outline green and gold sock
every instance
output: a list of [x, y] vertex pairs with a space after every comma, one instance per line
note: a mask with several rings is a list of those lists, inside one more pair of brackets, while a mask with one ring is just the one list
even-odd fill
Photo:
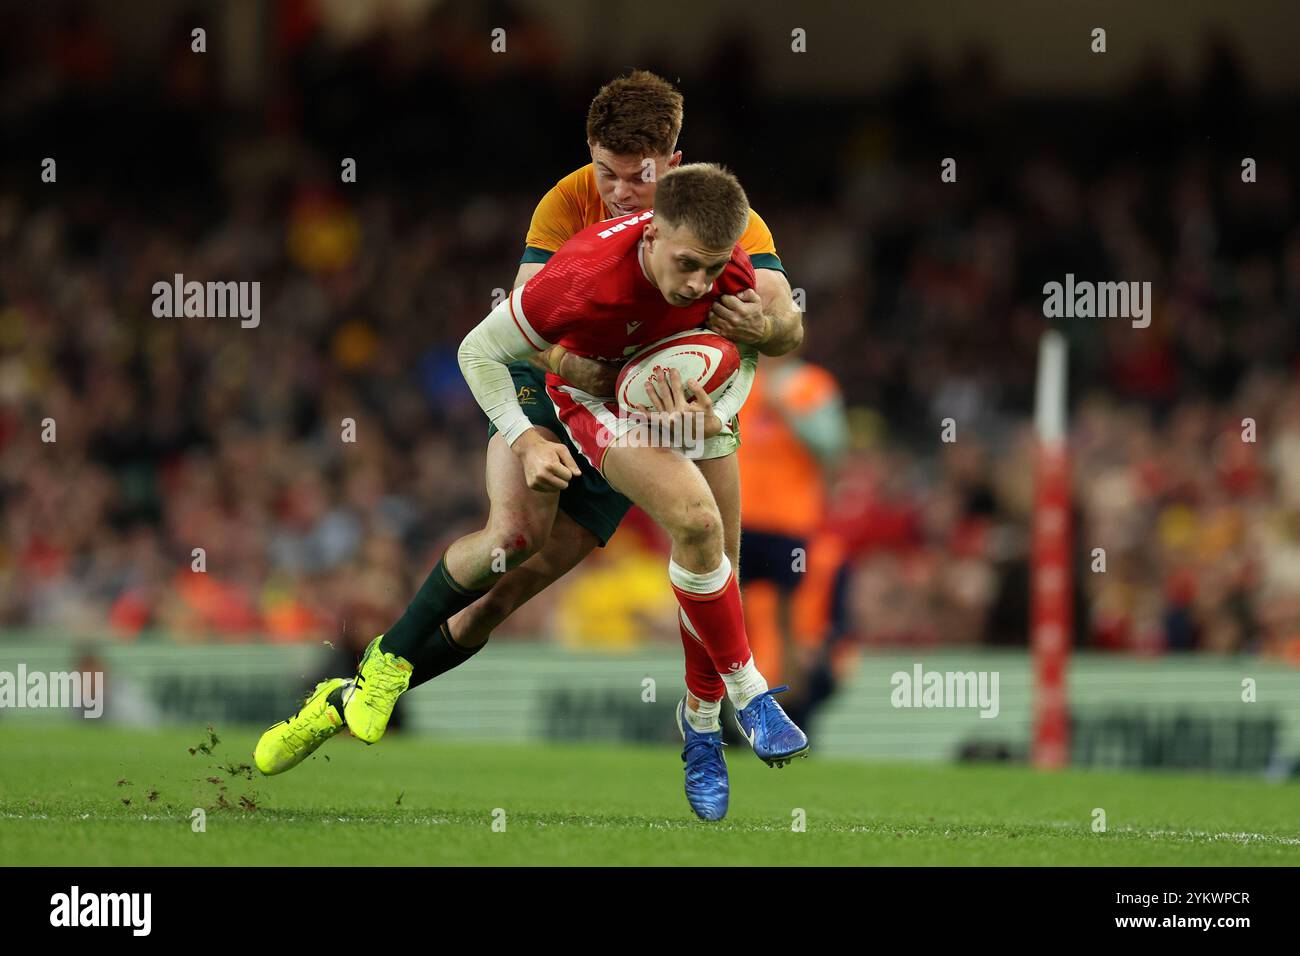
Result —
[[453, 579], [447, 570], [444, 553], [398, 622], [384, 632], [380, 645], [382, 651], [404, 657], [416, 667], [415, 659], [426, 644], [440, 643], [439, 627], [460, 610], [471, 604], [487, 592], [464, 588]]
[[445, 622], [439, 626], [437, 635], [427, 641], [408, 659], [413, 667], [413, 674], [408, 689], [424, 683], [458, 666], [468, 660], [485, 645], [486, 641], [476, 647], [466, 648], [456, 643], [451, 635], [449, 625]]

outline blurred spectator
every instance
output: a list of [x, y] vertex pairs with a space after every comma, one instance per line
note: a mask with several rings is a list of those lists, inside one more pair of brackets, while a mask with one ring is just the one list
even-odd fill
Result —
[[742, 529], [740, 560], [746, 630], [755, 653], [770, 683], [802, 687], [811, 662], [805, 651], [818, 645], [828, 627], [828, 619], [800, 620], [796, 618], [795, 593], [802, 588], [825, 588], [829, 583], [821, 574], [823, 554], [834, 546], [822, 538], [827, 480], [847, 445], [848, 431], [841, 394], [833, 377], [821, 368], [792, 355], [762, 359], [744, 409], [739, 456]]

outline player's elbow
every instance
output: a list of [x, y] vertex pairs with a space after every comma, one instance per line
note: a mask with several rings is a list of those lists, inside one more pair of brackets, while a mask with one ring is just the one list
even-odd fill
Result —
[[792, 324], [788, 347], [784, 350], [788, 352], [798, 349], [803, 344], [804, 334], [804, 329], [802, 313], [796, 309], [792, 309]]
[[463, 375], [468, 379], [472, 370], [478, 362], [482, 360], [483, 356], [481, 347], [477, 340], [478, 327], [477, 327], [463, 338], [457, 350], [457, 360]]

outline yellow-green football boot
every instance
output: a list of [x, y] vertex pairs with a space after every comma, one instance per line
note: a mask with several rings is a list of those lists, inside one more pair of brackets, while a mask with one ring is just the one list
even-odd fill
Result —
[[353, 735], [369, 744], [375, 743], [383, 736], [398, 698], [408, 687], [413, 671], [412, 665], [404, 658], [383, 651], [380, 646], [383, 635], [379, 635], [367, 648], [359, 664], [353, 689], [344, 695], [344, 718]]
[[352, 681], [342, 678], [334, 678], [317, 684], [312, 693], [305, 699], [297, 713], [267, 729], [260, 738], [254, 752], [254, 760], [258, 769], [265, 775], [279, 774], [295, 767], [308, 757], [326, 741], [343, 730], [346, 725], [339, 707], [328, 699], [337, 691], [341, 693]]

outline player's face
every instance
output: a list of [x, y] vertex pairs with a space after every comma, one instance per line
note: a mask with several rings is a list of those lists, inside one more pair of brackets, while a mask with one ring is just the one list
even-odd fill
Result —
[[654, 221], [646, 226], [644, 235], [646, 242], [646, 265], [653, 281], [670, 305], [681, 307], [687, 306], [707, 293], [724, 270], [732, 255], [733, 245], [722, 249], [705, 247], [687, 228]]
[[659, 157], [644, 157], [614, 153], [592, 142], [590, 148], [595, 171], [595, 178], [600, 198], [612, 217], [639, 213], [652, 207], [658, 178], [681, 162], [681, 151]]

